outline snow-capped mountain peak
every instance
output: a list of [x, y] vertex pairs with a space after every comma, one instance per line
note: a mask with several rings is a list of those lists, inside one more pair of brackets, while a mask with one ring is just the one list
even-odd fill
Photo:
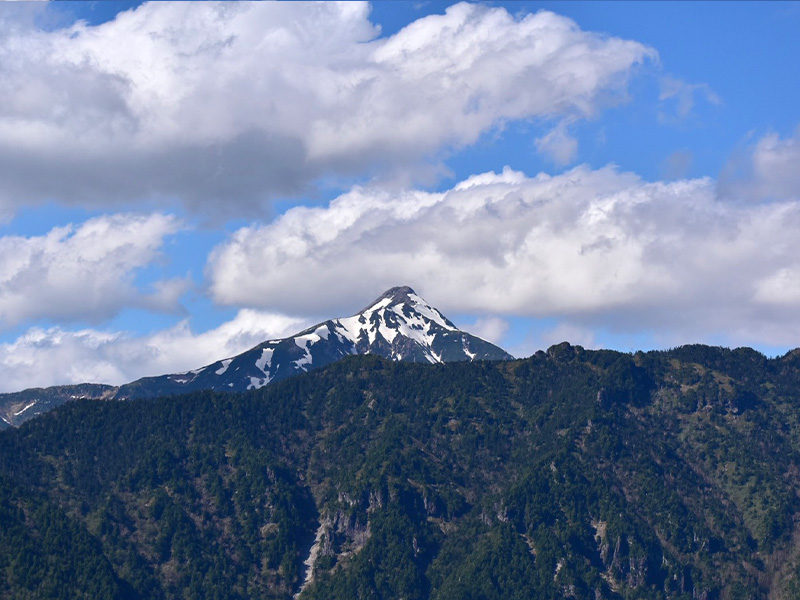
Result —
[[267, 341], [235, 357], [225, 359], [194, 371], [173, 375], [145, 378], [121, 387], [116, 397], [153, 396], [202, 389], [238, 391], [260, 387], [295, 374], [321, 367], [353, 354], [374, 354], [393, 360], [434, 363], [467, 360], [502, 360], [512, 358], [508, 353], [488, 342], [460, 330], [439, 311], [408, 287], [392, 287], [361, 311], [352, 316], [325, 321], [287, 338]]
[[370, 305], [355, 316], [371, 314], [375, 312], [390, 309], [397, 314], [407, 314], [411, 311], [415, 311], [425, 316], [439, 325], [448, 329], [454, 330], [458, 329], [436, 309], [427, 303], [409, 286], [392, 287], [385, 292]]
[[355, 345], [355, 354], [372, 353], [398, 360], [404, 359], [401, 347], [407, 347], [409, 340], [415, 342], [427, 362], [441, 362], [441, 358], [432, 351], [436, 335], [446, 331], [454, 332], [458, 329], [436, 309], [428, 304], [409, 287], [396, 287], [389, 290], [360, 312], [350, 317], [332, 320], [337, 334]]

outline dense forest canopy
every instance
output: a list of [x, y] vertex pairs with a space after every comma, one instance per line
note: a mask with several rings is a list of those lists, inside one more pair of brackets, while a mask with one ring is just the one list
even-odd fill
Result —
[[389, 598], [472, 599], [557, 598], [791, 598], [799, 596], [800, 540], [797, 527], [800, 512], [800, 352], [771, 360], [752, 350], [688, 346], [664, 352], [626, 354], [561, 344], [526, 360], [432, 365], [394, 363], [370, 356], [357, 356], [257, 391], [235, 394], [205, 392], [143, 401], [74, 401], [0, 436], [0, 598], [293, 598], [318, 599]]

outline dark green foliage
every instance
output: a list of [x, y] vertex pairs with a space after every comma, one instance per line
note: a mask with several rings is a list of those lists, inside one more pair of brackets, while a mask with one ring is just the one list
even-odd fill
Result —
[[537, 575], [534, 557], [524, 539], [510, 525], [501, 523], [489, 531], [461, 542], [470, 546], [470, 551], [459, 560], [445, 553], [432, 569], [432, 577], [442, 579], [433, 597], [439, 600], [526, 600], [533, 597], [544, 598], [547, 585], [543, 586]]
[[28, 493], [0, 475], [0, 569], [0, 598], [48, 598], [69, 600], [74, 598], [93, 599], [114, 599], [126, 597], [126, 586], [117, 580], [112, 568], [97, 542], [86, 530], [43, 497]]
[[[770, 360], [751, 350], [689, 346], [665, 352], [622, 354], [561, 344], [519, 362], [431, 365], [397, 364], [366, 356], [347, 359], [322, 370], [251, 393], [228, 395], [203, 392], [152, 401], [71, 403], [0, 436], [0, 598], [290, 598], [302, 588], [301, 597], [328, 600], [362, 598], [500, 599], [621, 598], [797, 598], [800, 588], [800, 502], [800, 353]], [[315, 545], [313, 581], [303, 586], [311, 544]]]

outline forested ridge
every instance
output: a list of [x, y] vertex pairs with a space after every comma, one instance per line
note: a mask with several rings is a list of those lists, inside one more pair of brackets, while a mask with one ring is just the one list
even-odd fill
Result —
[[560, 344], [524, 360], [430, 365], [391, 362], [361, 355], [253, 392], [238, 394], [199, 392], [183, 396], [129, 402], [77, 400], [0, 435], [0, 598], [278, 598], [327, 599], [384, 598], [476, 599], [581, 598], [800, 598], [800, 351], [770, 360], [753, 350], [687, 346], [668, 351], [628, 354]]

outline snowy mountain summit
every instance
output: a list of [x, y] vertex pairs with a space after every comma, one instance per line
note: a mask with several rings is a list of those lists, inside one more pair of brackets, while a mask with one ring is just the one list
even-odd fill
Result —
[[117, 398], [144, 397], [180, 393], [202, 389], [237, 391], [257, 388], [299, 373], [324, 366], [347, 356], [357, 354], [372, 354], [393, 360], [435, 363], [455, 361], [490, 360], [505, 360], [514, 358], [500, 348], [482, 339], [460, 330], [440, 312], [426, 302], [409, 287], [396, 287], [388, 290], [367, 307], [353, 316], [325, 321], [288, 338], [267, 341], [237, 356], [218, 361], [205, 367], [184, 373], [144, 378], [122, 386], [116, 394]]

